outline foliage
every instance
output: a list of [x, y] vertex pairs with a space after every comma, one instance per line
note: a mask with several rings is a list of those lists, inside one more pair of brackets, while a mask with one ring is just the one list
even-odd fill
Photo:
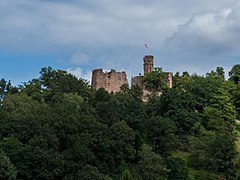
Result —
[[147, 121], [145, 126], [147, 131], [146, 134], [148, 138], [150, 143], [153, 147], [154, 151], [159, 153], [162, 154], [170, 153], [176, 149], [178, 145], [178, 141], [175, 135], [177, 128], [173, 121], [169, 120], [171, 119], [160, 117], [154, 117]]
[[11, 162], [9, 158], [7, 156], [3, 151], [0, 151], [0, 179], [5, 180], [15, 180], [16, 178], [17, 172], [15, 167]]
[[166, 173], [165, 171], [163, 158], [158, 154], [157, 154], [152, 151], [152, 147], [146, 144], [144, 144], [140, 153], [141, 160], [139, 162], [138, 169], [139, 179], [144, 179], [142, 180], [149, 179], [154, 180], [165, 179], [166, 177]]
[[240, 179], [240, 158], [235, 144], [240, 134], [239, 122], [240, 106], [240, 98], [239, 65], [235, 65], [230, 72], [230, 80], [224, 80], [224, 69], [219, 67], [214, 71], [208, 72], [206, 76], [190, 75], [187, 71], [182, 74], [176, 73], [173, 78], [173, 88], [167, 88], [166, 75], [161, 69], [157, 69], [143, 78], [144, 84], [153, 91], [162, 91], [161, 97], [152, 95], [147, 103], [141, 101], [142, 91], [136, 87], [122, 86], [120, 92], [111, 95], [103, 89], [92, 90], [86, 80], [74, 76], [62, 70], [56, 70], [50, 67], [43, 68], [40, 73], [40, 77], [29, 81], [18, 87], [13, 87], [10, 82], [4, 79], [0, 80], [0, 97], [1, 101], [0, 112], [0, 179], [114, 179], [192, 179]]
[[230, 80], [234, 82], [235, 84], [239, 84], [238, 83], [240, 80], [240, 65], [238, 64], [234, 66], [233, 67], [229, 73]]
[[205, 107], [203, 113], [204, 117], [202, 121], [202, 124], [206, 130], [211, 131], [219, 132], [220, 133], [224, 133], [226, 128], [223, 116], [222, 111], [221, 111], [216, 108], [209, 107]]
[[217, 135], [213, 141], [209, 144], [208, 151], [209, 155], [210, 167], [209, 167], [221, 172], [224, 172], [226, 176], [226, 179], [230, 179], [228, 178], [235, 174], [235, 170], [236, 168], [234, 162], [235, 157], [236, 159], [237, 153], [235, 148], [235, 144], [234, 139], [231, 138], [225, 135]]
[[[94, 167], [87, 165], [87, 166], [83, 168], [83, 169], [78, 172], [75, 178], [76, 179], [92, 180], [94, 179], [99, 180], [109, 180], [113, 179], [111, 178], [110, 177], [99, 172], [97, 168], [95, 167]], [[124, 178], [123, 180], [125, 180]]]
[[120, 180], [134, 180], [134, 179], [131, 174], [128, 170], [125, 170], [122, 175], [121, 174]]
[[184, 161], [181, 157], [175, 156], [174, 155], [169, 157], [166, 160], [166, 164], [168, 172], [168, 179], [173, 180], [183, 180], [188, 179], [188, 170]]
[[146, 88], [153, 91], [158, 91], [167, 89], [168, 85], [167, 87], [167, 80], [166, 75], [162, 70], [162, 68], [155, 68], [154, 71], [151, 72], [146, 74], [143, 78], [142, 81], [144, 85], [145, 83]]
[[6, 96], [6, 94], [10, 91], [11, 85], [10, 81], [7, 82], [5, 79], [1, 79], [0, 82], [0, 100], [2, 101]]

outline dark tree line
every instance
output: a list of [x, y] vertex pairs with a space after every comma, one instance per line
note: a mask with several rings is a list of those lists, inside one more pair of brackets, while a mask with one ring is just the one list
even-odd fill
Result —
[[229, 73], [229, 79], [225, 80], [223, 68], [218, 67], [216, 71], [212, 71], [205, 76], [191, 75], [186, 71], [182, 75], [175, 73], [173, 81], [174, 88], [170, 89], [164, 84], [162, 70], [158, 69], [145, 77], [144, 81], [148, 86], [158, 90], [163, 89], [161, 98], [152, 94], [148, 103], [142, 103], [141, 98], [141, 91], [137, 86], [130, 89], [125, 85], [117, 94], [108, 94], [104, 89], [92, 90], [86, 80], [78, 78], [61, 70], [55, 70], [50, 67], [42, 68], [39, 79], [34, 79], [17, 87], [12, 86], [10, 81], [3, 79], [0, 82], [0, 179], [58, 179], [68, 180], [89, 179], [118, 179], [123, 180], [138, 179], [142, 180], [177, 179], [240, 179], [240, 165], [239, 146], [240, 126], [239, 122], [240, 108], [240, 65], [235, 65]]

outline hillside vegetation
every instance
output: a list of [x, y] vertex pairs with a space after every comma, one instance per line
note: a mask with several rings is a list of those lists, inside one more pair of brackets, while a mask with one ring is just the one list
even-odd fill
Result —
[[[0, 180], [17, 179], [32, 180], [36, 179], [77, 180], [103, 180], [107, 179], [128, 180], [134, 179], [145, 180], [157, 180], [161, 179], [180, 180], [189, 179], [193, 180], [240, 179], [240, 126], [238, 121], [240, 113], [240, 65], [235, 65], [229, 73], [229, 80], [224, 79], [223, 68], [219, 68], [203, 76], [176, 73], [173, 78], [173, 89], [164, 86], [162, 97], [151, 96], [148, 103], [141, 102], [141, 92], [136, 86], [130, 89], [126, 86], [122, 87], [121, 92], [114, 94], [108, 94], [104, 89], [92, 90], [86, 80], [80, 79], [62, 70], [55, 70], [50, 67], [42, 68], [39, 79], [34, 79], [17, 87], [13, 87], [10, 82], [3, 79], [0, 82]], [[157, 82], [157, 78], [151, 81], [151, 77], [157, 77], [159, 70], [143, 80], [151, 87], [152, 82], [161, 86], [163, 82]]]

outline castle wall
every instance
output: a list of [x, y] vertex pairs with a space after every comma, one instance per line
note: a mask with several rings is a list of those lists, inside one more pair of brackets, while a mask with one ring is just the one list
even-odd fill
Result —
[[154, 68], [154, 56], [148, 55], [149, 56], [144, 56], [143, 60], [144, 62], [143, 66], [144, 68], [144, 75], [146, 75], [148, 73], [152, 72]]
[[[117, 72], [113, 69], [109, 72], [103, 72], [103, 69], [96, 69], [92, 71], [92, 88], [95, 89], [103, 88], [110, 93], [114, 93], [120, 91], [120, 87], [125, 84], [128, 84], [127, 78], [127, 74], [124, 72]], [[152, 92], [146, 88], [142, 81], [143, 76], [137, 76], [133, 78], [132, 79], [131, 85], [134, 86], [138, 86], [142, 91], [143, 95], [142, 100], [147, 103]], [[153, 71], [154, 67], [154, 57], [150, 55], [149, 56], [145, 56], [143, 59], [144, 63], [144, 75]], [[172, 88], [173, 75], [174, 74], [170, 72], [166, 72], [165, 75], [164, 81], [166, 81], [169, 88]], [[155, 91], [156, 95], [161, 96], [162, 92], [161, 90], [160, 90], [156, 92]]]
[[173, 78], [173, 73], [169, 72], [165, 73], [167, 74], [167, 84], [169, 88], [172, 88]]
[[101, 69], [95, 69], [97, 70], [93, 70], [92, 75], [92, 88], [98, 90], [96, 89], [103, 88], [110, 93], [112, 92], [114, 93], [120, 91], [120, 87], [125, 84], [128, 84], [127, 78], [127, 74], [124, 72], [117, 72], [114, 70], [109, 71], [111, 72], [103, 72], [103, 70]]
[[134, 86], [138, 86], [141, 90], [143, 87], [142, 80], [143, 76], [135, 76], [137, 77], [133, 77], [131, 81], [131, 85]]
[[[142, 80], [143, 76], [137, 76], [133, 78], [132, 77], [131, 85], [133, 86], [137, 86], [141, 89], [142, 93], [142, 101], [144, 102], [148, 102], [149, 100], [150, 95], [151, 97], [152, 91], [148, 90], [142, 82]], [[160, 91], [156, 92], [155, 92], [157, 96], [161, 96], [162, 92]]]
[[[141, 89], [142, 93], [142, 99], [144, 102], [148, 102], [150, 95], [151, 97], [152, 91], [148, 90], [142, 82], [142, 80], [143, 76], [135, 76], [137, 77], [133, 77], [131, 83], [132, 86], [137, 86]], [[143, 60], [144, 62], [143, 67], [144, 65], [144, 75], [153, 71], [154, 69], [154, 57], [152, 56], [144, 56]], [[168, 87], [171, 88], [172, 88], [172, 83], [173, 73], [169, 72], [166, 72], [165, 75], [165, 79], [164, 77], [163, 81], [166, 81]], [[160, 90], [156, 92], [155, 91], [155, 95], [160, 96], [162, 95], [162, 90]]]

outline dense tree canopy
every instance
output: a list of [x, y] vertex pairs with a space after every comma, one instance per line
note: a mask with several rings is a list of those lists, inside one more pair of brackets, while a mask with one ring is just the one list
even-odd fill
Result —
[[232, 80], [235, 84], [239, 84], [238, 83], [240, 80], [240, 64], [234, 66], [233, 67], [229, 73], [230, 80]]
[[53, 179], [60, 180], [97, 179], [101, 180], [108, 179], [128, 180], [133, 179], [147, 180], [168, 179], [240, 179], [240, 157], [238, 153], [240, 150], [237, 146], [240, 135], [240, 85], [239, 81], [240, 73], [239, 65], [235, 65], [229, 73], [229, 80], [224, 79], [224, 70], [220, 67], [206, 74], [206, 76], [191, 75], [187, 72], [175, 74], [173, 78], [173, 88], [166, 87], [166, 75], [160, 68], [146, 75], [143, 80], [148, 89], [154, 91], [162, 91], [162, 96], [151, 96], [148, 102], [144, 103], [141, 99], [142, 93], [140, 89], [134, 86], [130, 89], [126, 86], [122, 86], [120, 92], [111, 95], [103, 89], [93, 90], [86, 80], [74, 76], [62, 70], [56, 70], [50, 67], [43, 68], [40, 73], [40, 77], [29, 81], [17, 87], [13, 87], [10, 82], [4, 79], [0, 80], [0, 179]]

